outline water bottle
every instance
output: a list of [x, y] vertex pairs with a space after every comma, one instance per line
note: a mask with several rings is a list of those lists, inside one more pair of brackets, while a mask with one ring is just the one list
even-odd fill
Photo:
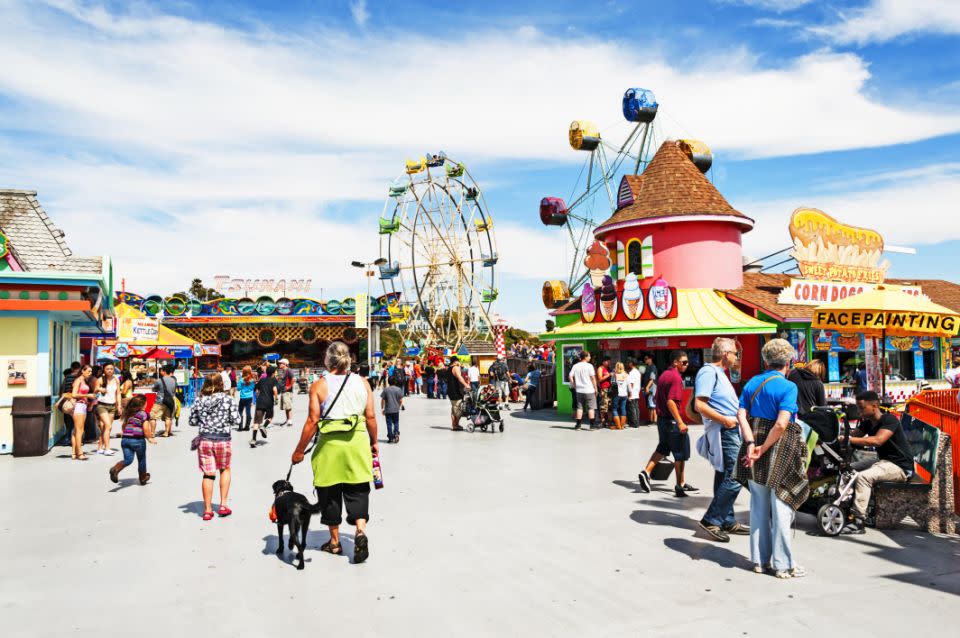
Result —
[[380, 489], [384, 487], [381, 465], [379, 459], [379, 455], [373, 455], [372, 464], [373, 478], [375, 489]]

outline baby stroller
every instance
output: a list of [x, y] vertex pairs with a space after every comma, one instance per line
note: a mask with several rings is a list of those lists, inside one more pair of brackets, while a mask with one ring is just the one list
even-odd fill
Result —
[[[829, 536], [838, 536], [847, 523], [853, 501], [855, 484], [858, 473], [852, 466], [853, 447], [849, 444], [850, 428], [850, 409], [856, 410], [855, 405], [845, 409], [819, 407], [797, 419], [810, 428], [807, 438], [808, 460], [807, 476], [810, 484], [810, 495], [806, 502], [800, 507], [800, 511], [814, 515], [823, 534]], [[837, 440], [842, 428], [843, 440]]]
[[499, 394], [496, 388], [490, 384], [478, 389], [475, 397], [473, 393], [467, 393], [464, 399], [464, 415], [467, 420], [467, 429], [471, 432], [478, 428], [482, 431], [486, 432], [489, 426], [491, 432], [495, 432], [498, 427], [500, 432], [504, 432], [504, 424], [499, 408]]

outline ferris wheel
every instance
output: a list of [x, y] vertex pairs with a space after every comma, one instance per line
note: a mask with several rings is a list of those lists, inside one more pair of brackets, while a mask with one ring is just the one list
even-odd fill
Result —
[[618, 146], [610, 143], [602, 137], [599, 129], [594, 123], [584, 120], [577, 120], [571, 123], [568, 134], [569, 142], [573, 150], [589, 153], [568, 201], [558, 197], [545, 197], [540, 201], [539, 215], [543, 225], [565, 227], [571, 259], [568, 277], [565, 282], [549, 282], [567, 290], [556, 294], [561, 298], [576, 290], [588, 277], [587, 269], [582, 262], [593, 239], [593, 231], [596, 225], [609, 217], [617, 208], [617, 191], [619, 177], [624, 174], [639, 174], [647, 164], [652, 150], [656, 149], [657, 135], [653, 125], [659, 106], [652, 91], [640, 88], [628, 88], [622, 99], [622, 113], [627, 122], [633, 125], [624, 142]]
[[463, 165], [441, 153], [406, 162], [406, 172], [391, 184], [379, 222], [380, 256], [385, 262], [379, 268], [379, 277], [389, 298], [398, 301], [389, 308], [392, 319], [408, 339], [423, 345], [434, 344], [458, 347], [466, 340], [484, 337], [489, 334], [491, 309], [498, 296], [495, 280], [495, 269], [498, 259], [492, 219], [484, 201], [482, 192]]

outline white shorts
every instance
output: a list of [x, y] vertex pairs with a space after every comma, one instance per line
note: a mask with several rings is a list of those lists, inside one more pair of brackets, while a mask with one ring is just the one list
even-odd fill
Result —
[[88, 411], [88, 407], [86, 403], [79, 402], [75, 402], [73, 413], [75, 415], [86, 415]]

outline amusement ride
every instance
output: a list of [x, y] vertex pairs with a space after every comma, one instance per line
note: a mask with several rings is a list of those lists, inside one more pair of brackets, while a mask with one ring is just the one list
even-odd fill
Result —
[[391, 183], [379, 223], [381, 265], [379, 270], [392, 320], [402, 332], [405, 341], [418, 343], [422, 347], [437, 345], [457, 348], [466, 341], [490, 336], [491, 309], [498, 296], [495, 280], [495, 269], [498, 259], [492, 219], [480, 189], [463, 164], [440, 153], [406, 161], [405, 173]]
[[[625, 140], [619, 145], [612, 143], [602, 136], [598, 125], [586, 120], [576, 120], [571, 123], [568, 132], [569, 143], [573, 150], [588, 154], [568, 200], [554, 196], [542, 197], [539, 208], [540, 221], [545, 225], [565, 228], [571, 255], [567, 280], [547, 281], [544, 286], [544, 302], [548, 309], [560, 305], [585, 283], [589, 276], [589, 270], [584, 261], [594, 240], [593, 229], [617, 210], [618, 206], [620, 178], [624, 175], [640, 175], [664, 137], [654, 124], [660, 107], [652, 90], [641, 88], [627, 88], [622, 99], [622, 113], [625, 120], [632, 126]], [[682, 140], [683, 149], [701, 171], [706, 173], [712, 163], [711, 152], [705, 144], [696, 140]]]

